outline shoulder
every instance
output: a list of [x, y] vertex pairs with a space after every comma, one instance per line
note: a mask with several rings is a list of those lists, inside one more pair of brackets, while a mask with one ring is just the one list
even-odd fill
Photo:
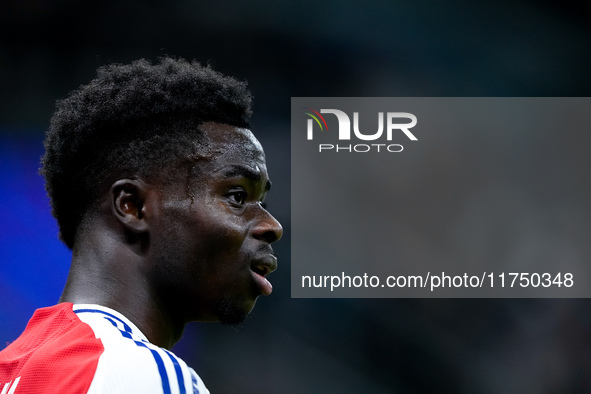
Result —
[[98, 339], [102, 342], [104, 350], [99, 359], [95, 374], [89, 389], [88, 394], [105, 393], [143, 393], [147, 394], [156, 393], [160, 394], [177, 393], [209, 393], [198, 375], [181, 359], [169, 351], [150, 343], [136, 327], [124, 317], [113, 311], [75, 306], [74, 311], [78, 314], [79, 318], [90, 326]]
[[11, 381], [18, 382], [19, 390], [25, 392], [29, 390], [38, 391], [42, 390], [47, 393], [57, 393], [64, 389], [83, 392], [88, 388], [93, 377], [98, 360], [103, 351], [102, 344], [94, 335], [91, 329], [80, 321], [72, 311], [71, 304], [64, 303], [51, 307], [38, 309], [31, 319], [22, 335], [5, 349], [0, 355], [0, 382]]
[[43, 392], [49, 394], [66, 392], [89, 393], [162, 394], [209, 393], [198, 375], [186, 363], [171, 352], [150, 343], [137, 328], [123, 316], [107, 308], [93, 305], [75, 305], [64, 303], [52, 307], [39, 309], [31, 319], [24, 333], [15, 341], [0, 353], [0, 386], [16, 388], [24, 392]]

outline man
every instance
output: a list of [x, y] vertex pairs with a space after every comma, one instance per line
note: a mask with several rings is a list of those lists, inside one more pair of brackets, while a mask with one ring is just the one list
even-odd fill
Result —
[[251, 98], [245, 84], [194, 63], [164, 57], [156, 66], [142, 59], [129, 65], [113, 65], [99, 68], [97, 78], [59, 102], [46, 137], [42, 171], [63, 241], [72, 251], [72, 262], [65, 289], [58, 305], [36, 311], [23, 334], [0, 353], [0, 393], [208, 393], [199, 376], [169, 350], [180, 338], [187, 321], [218, 321], [231, 324], [243, 322], [260, 294], [269, 295], [273, 289], [266, 276], [277, 267], [271, 244], [282, 236], [282, 226], [267, 212], [262, 202], [270, 186], [263, 150], [249, 129]]

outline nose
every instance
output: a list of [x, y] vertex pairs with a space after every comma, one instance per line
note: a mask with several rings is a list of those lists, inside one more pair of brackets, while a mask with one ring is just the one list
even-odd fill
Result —
[[261, 216], [255, 225], [253, 229], [253, 234], [254, 238], [259, 239], [265, 241], [270, 244], [277, 241], [282, 237], [283, 233], [283, 229], [281, 225], [269, 212], [262, 208]]

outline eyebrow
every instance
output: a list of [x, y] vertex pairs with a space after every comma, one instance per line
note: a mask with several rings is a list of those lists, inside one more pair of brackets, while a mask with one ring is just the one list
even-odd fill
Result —
[[[261, 175], [260, 171], [256, 171], [248, 166], [238, 165], [229, 165], [221, 171], [224, 177], [229, 178], [242, 177], [258, 182], [261, 180]], [[265, 186], [265, 191], [269, 191], [271, 188], [271, 183], [268, 179]]]

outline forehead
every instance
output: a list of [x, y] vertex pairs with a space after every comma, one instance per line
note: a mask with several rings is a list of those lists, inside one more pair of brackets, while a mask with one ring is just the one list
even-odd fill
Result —
[[264, 153], [260, 143], [250, 130], [229, 125], [212, 122], [206, 122], [200, 126], [205, 138], [218, 155], [217, 156], [223, 156], [227, 158], [233, 158], [247, 160], [260, 160], [264, 161]]
[[208, 161], [201, 169], [206, 171], [204, 175], [208, 173], [212, 175], [222, 169], [228, 167], [243, 167], [268, 179], [264, 152], [260, 143], [250, 130], [229, 125], [212, 122], [202, 124], [200, 128], [213, 154]]

